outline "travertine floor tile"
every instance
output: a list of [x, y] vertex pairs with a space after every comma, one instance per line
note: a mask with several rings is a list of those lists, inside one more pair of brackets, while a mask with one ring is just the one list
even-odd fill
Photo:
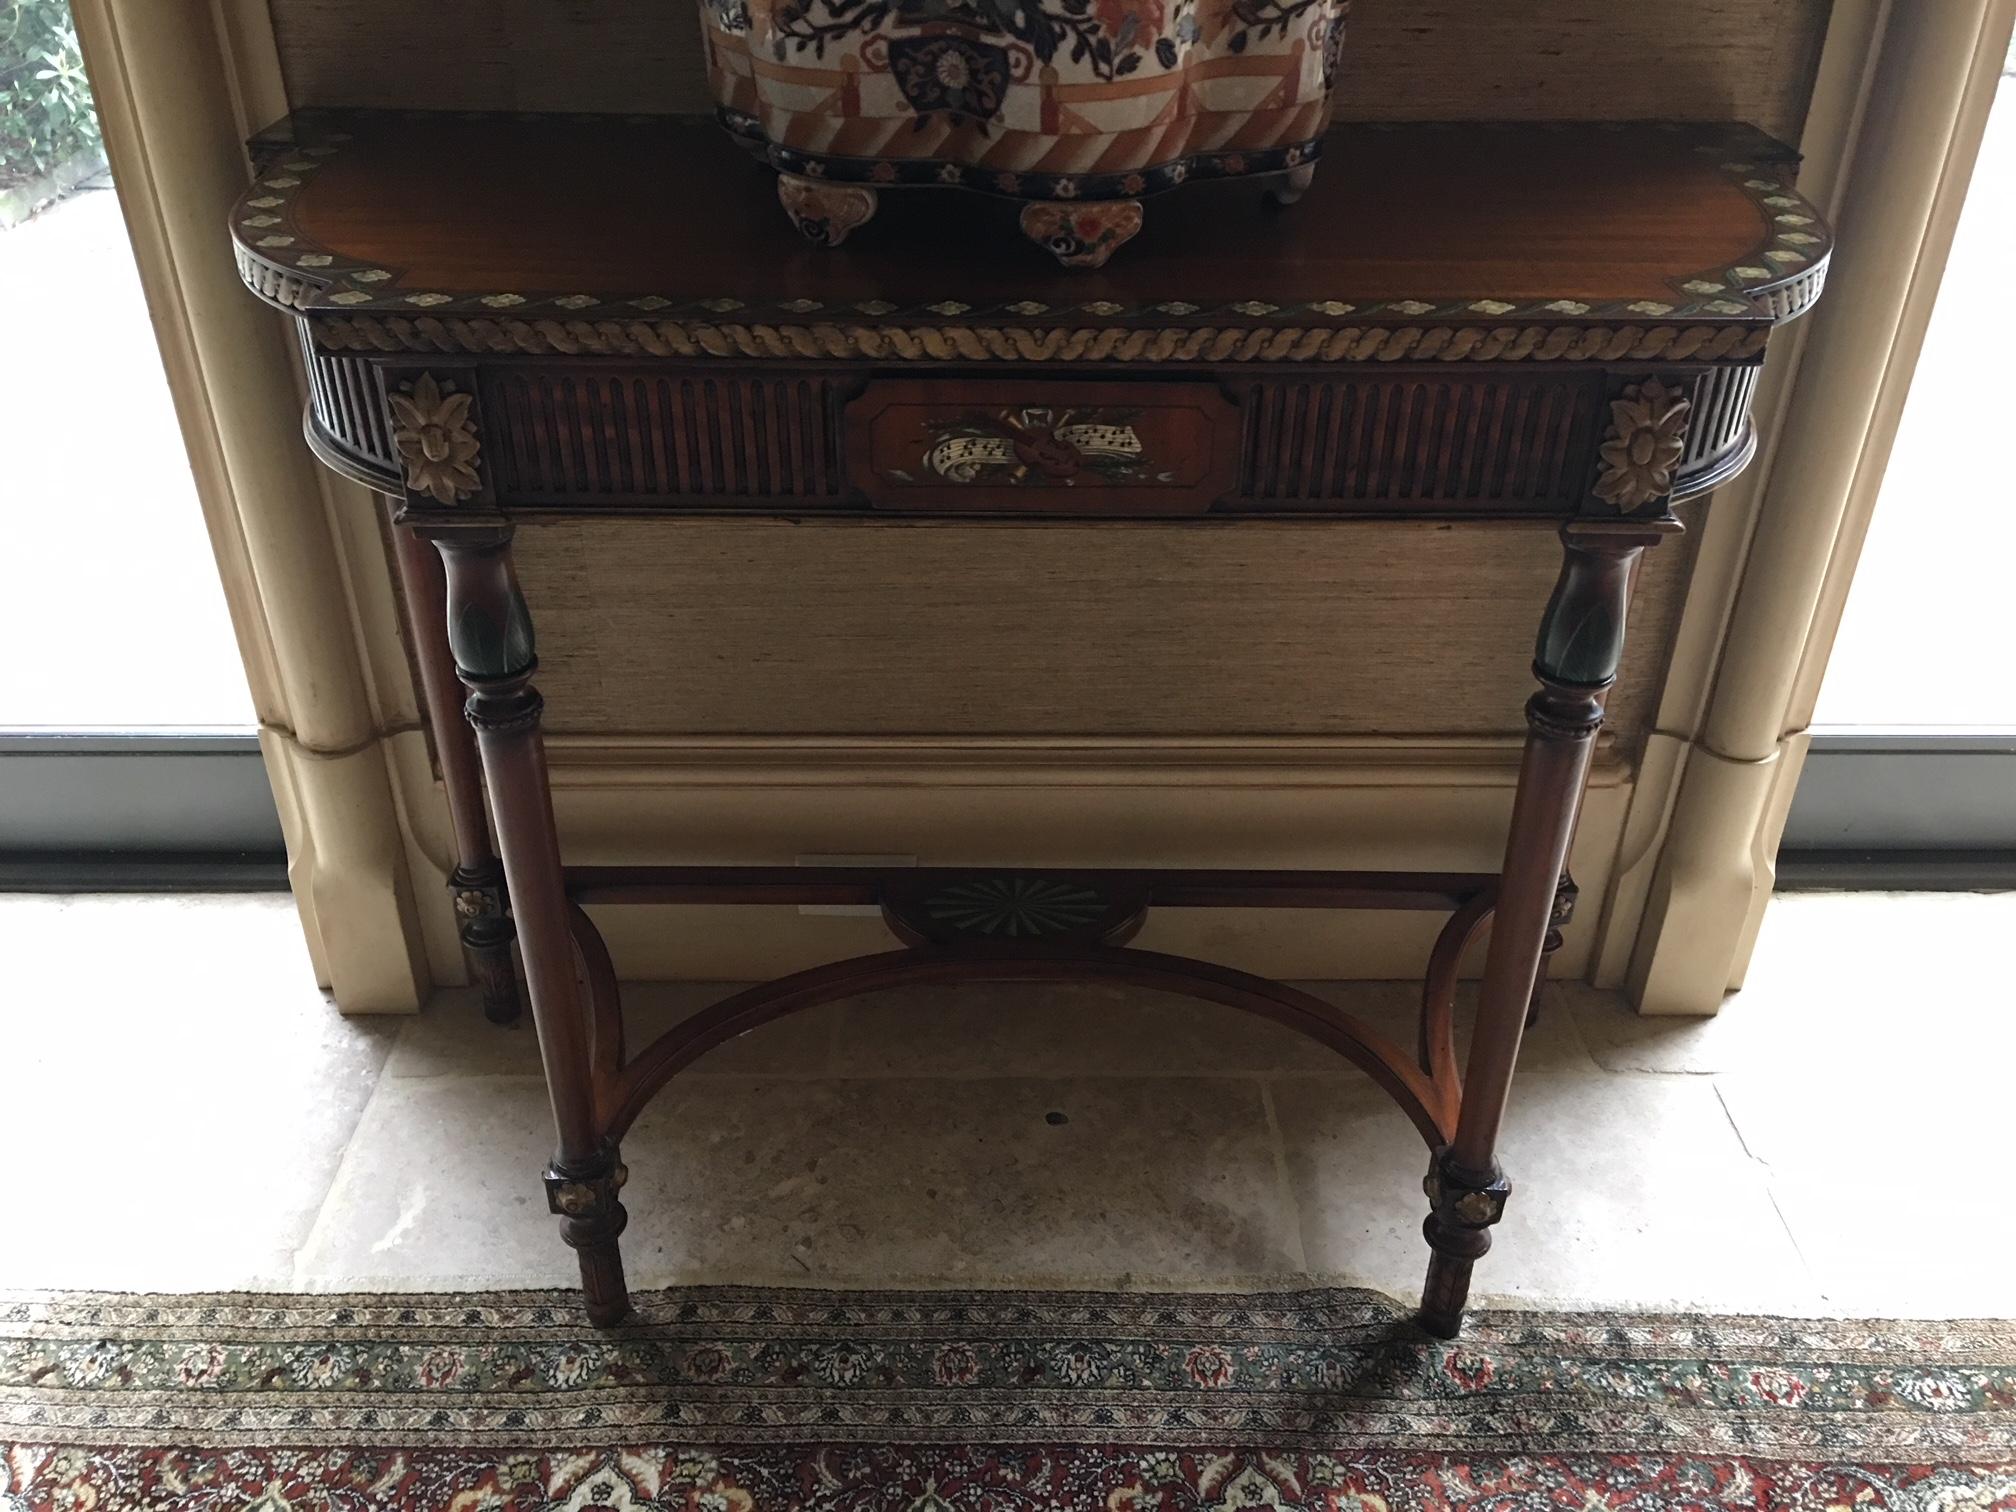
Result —
[[[1102, 984], [1002, 982], [898, 990], [851, 1001], [838, 1028], [835, 1070], [848, 1076], [1154, 1076], [1239, 1073], [1356, 1078], [1363, 1074], [1338, 1054], [1270, 1020], [1202, 1001]], [[1410, 1050], [1417, 1031], [1420, 985], [1412, 982], [1297, 983]], [[1571, 1017], [1549, 990], [1541, 1021], [1521, 1051], [1527, 1069], [1591, 1067]], [[1466, 1047], [1476, 994], [1466, 985], [1458, 1003], [1459, 1049]]]
[[1822, 1066], [1859, 1077], [1927, 1076], [1971, 1060], [2016, 1063], [2016, 991], [2008, 987], [1997, 945], [2016, 936], [2016, 894], [1799, 893], [1776, 897], [1766, 915], [1744, 989], [1727, 999], [1719, 1016], [1707, 1020], [1646, 1018], [1631, 1013], [1620, 997], [1578, 989], [1570, 992], [1579, 1029], [1599, 1064], [1608, 1070], [1706, 1073]]
[[1858, 1178], [1852, 1171], [1836, 1176], [1774, 1175], [1774, 1198], [1817, 1283], [1827, 1313], [1846, 1316], [1977, 1317], [2008, 1318], [2016, 1313], [2016, 1212], [1969, 1172], [1963, 1156], [1926, 1168], [1912, 1181], [1887, 1185]]
[[[1314, 1276], [1415, 1296], [1423, 1266], [1422, 1144], [1409, 1125], [1352, 1067], [1267, 1022], [1213, 1006], [1091, 987], [1007, 983], [859, 999], [772, 1024], [706, 1058], [647, 1113], [630, 1137], [632, 1227], [624, 1243], [634, 1281], [1256, 1285]], [[17, 1153], [60, 1148], [91, 1194], [87, 1219], [31, 1200], [0, 1231], [0, 1285], [159, 1287], [568, 1284], [574, 1273], [538, 1184], [552, 1129], [530, 1026], [500, 1032], [459, 992], [411, 1020], [343, 1020], [315, 988], [287, 898], [0, 898], [0, 1137]], [[1480, 1300], [1908, 1314], [2016, 1312], [2016, 1288], [2002, 1280], [2016, 1235], [1982, 1176], [2009, 1141], [2005, 1068], [2016, 1061], [2016, 1019], [1997, 998], [2011, 898], [1781, 898], [1768, 921], [1751, 986], [1709, 1025], [1627, 1017], [1609, 995], [1557, 986], [1523, 1054], [1504, 1150], [1517, 1192], [1477, 1280]], [[1411, 1042], [1412, 984], [1326, 984], [1314, 990]], [[715, 998], [723, 988], [657, 984], [629, 988], [635, 1041]]]
[[[1104, 984], [1001, 982], [897, 990], [851, 1001], [840, 1029], [837, 1067], [846, 1075], [955, 1077], [1026, 1075], [1053, 1077], [1192, 1075], [1202, 1073], [1356, 1074], [1337, 1054], [1265, 1018], [1195, 1000]], [[1353, 984], [1348, 1005], [1383, 1032], [1394, 1035], [1415, 989], [1399, 982]]]
[[1712, 1079], [1748, 1152], [1778, 1176], [1794, 1173], [1859, 1178], [1876, 1193], [1904, 1194], [1915, 1184], [2016, 1149], [2016, 1119], [2011, 1110], [2011, 1071], [2009, 1066], [1968, 1061], [1935, 1072], [1886, 1074], [1876, 1069], [1851, 1077], [1831, 1068], [1798, 1066], [1730, 1072]]
[[1727, 1018], [1644, 1017], [1635, 1012], [1622, 992], [1595, 989], [1579, 982], [1554, 988], [1565, 1016], [1571, 1018], [1592, 1060], [1605, 1071], [1706, 1075], [1741, 1062], [1747, 1053], [1743, 1041], [1757, 1038], [1750, 1025]]
[[394, 1022], [339, 1017], [314, 982], [291, 899], [280, 896], [140, 897], [0, 897], [1, 1018], [0, 1144], [12, 1152], [20, 1187], [0, 1228], [0, 1285], [176, 1289], [286, 1283], [293, 1249], [305, 1237], [397, 1030]]
[[[1500, 1150], [1515, 1190], [1491, 1252], [1477, 1267], [1477, 1295], [1534, 1304], [1632, 1303], [1759, 1309], [1811, 1307], [1815, 1289], [1774, 1209], [1763, 1175], [1744, 1154], [1710, 1085], [1699, 1080], [1541, 1073], [1517, 1083]], [[1419, 1182], [1428, 1158], [1419, 1136], [1375, 1091], [1281, 1082], [1273, 1087], [1311, 1268], [1414, 1296], [1427, 1258], [1420, 1228], [1426, 1209]]]
[[[692, 1280], [1119, 1284], [1126, 1278], [1276, 1278], [1296, 1272], [1300, 1257], [1256, 1083], [1245, 1079], [924, 1081], [920, 1080], [804, 1081], [718, 1076], [687, 1081], [650, 1109], [624, 1144], [631, 1226], [623, 1244], [636, 1285]], [[572, 1272], [536, 1180], [551, 1145], [544, 1090], [535, 1079], [387, 1078], [356, 1138], [297, 1273], [303, 1281], [432, 1284], [470, 1277], [520, 1284], [566, 1282]]]
[[[1356, 1078], [1358, 1070], [1330, 1050], [1264, 1018], [1200, 1001], [1101, 984], [992, 982], [902, 989], [812, 1009], [762, 1027], [703, 1056], [689, 1074], [870, 1077], [1153, 1076], [1239, 1073]], [[486, 1023], [471, 992], [444, 992], [404, 1026], [385, 1072], [392, 1076], [538, 1074], [540, 1061], [529, 1015], [507, 1028]], [[1412, 982], [1299, 983], [1404, 1046], [1414, 1043], [1420, 988]], [[736, 984], [626, 983], [622, 990], [632, 1052], [667, 1027], [736, 990]], [[1521, 1056], [1526, 1069], [1577, 1069], [1591, 1064], [1558, 987], [1550, 987], [1542, 1022], [1528, 1037]], [[1459, 1047], [1467, 1045], [1475, 988], [1465, 986], [1458, 1000]]]

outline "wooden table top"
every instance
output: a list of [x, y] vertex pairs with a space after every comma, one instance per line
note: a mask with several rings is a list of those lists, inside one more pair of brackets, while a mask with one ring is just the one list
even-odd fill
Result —
[[261, 174], [232, 219], [246, 278], [265, 296], [314, 317], [438, 320], [887, 322], [1185, 328], [1502, 326], [1769, 325], [1801, 312], [1817, 295], [1832, 241], [1820, 215], [1791, 186], [1795, 154], [1747, 126], [1344, 126], [1329, 140], [1311, 192], [1296, 207], [1272, 208], [1254, 183], [1200, 183], [1148, 201], [1145, 231], [1102, 271], [1062, 269], [1015, 230], [1010, 202], [926, 189], [887, 191], [881, 215], [840, 249], [815, 249], [798, 240], [776, 202], [773, 178], [710, 120], [316, 111], [295, 116], [254, 143]]

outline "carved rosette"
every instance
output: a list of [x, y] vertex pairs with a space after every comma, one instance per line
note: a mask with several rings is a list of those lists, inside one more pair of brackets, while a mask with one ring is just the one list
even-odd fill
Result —
[[453, 506], [475, 495], [482, 486], [479, 472], [480, 442], [473, 413], [474, 395], [445, 386], [430, 373], [423, 373], [408, 385], [388, 397], [393, 417], [393, 438], [411, 494], [428, 496], [443, 506]]
[[1430, 1224], [1442, 1229], [1446, 1239], [1452, 1231], [1477, 1231], [1476, 1238], [1484, 1241], [1478, 1252], [1488, 1247], [1488, 1239], [1480, 1232], [1500, 1222], [1512, 1184], [1501, 1174], [1494, 1174], [1489, 1181], [1476, 1181], [1449, 1167], [1445, 1151], [1437, 1150], [1422, 1185], [1431, 1205]]
[[1623, 513], [1633, 513], [1669, 495], [1685, 451], [1686, 432], [1692, 409], [1690, 398], [1652, 378], [1628, 388], [1611, 406], [1612, 423], [1599, 450], [1599, 470], [1593, 492]]
[[1546, 949], [1551, 952], [1561, 948], [1564, 930], [1572, 924], [1579, 898], [1579, 887], [1565, 872], [1558, 883], [1550, 911], [1549, 928], [1546, 940]]
[[480, 918], [491, 917], [501, 917], [501, 910], [494, 896], [487, 891], [470, 888], [461, 888], [454, 893], [454, 907], [458, 918], [466, 923]]
[[485, 867], [458, 866], [450, 878], [450, 889], [458, 927], [465, 938], [480, 938], [501, 933], [505, 938], [509, 937], [508, 921], [510, 909], [501, 865], [493, 862]]
[[571, 1173], [556, 1165], [548, 1168], [544, 1177], [550, 1212], [576, 1221], [611, 1217], [619, 1211], [618, 1194], [629, 1178], [627, 1168], [612, 1153], [599, 1171], [588, 1173]]

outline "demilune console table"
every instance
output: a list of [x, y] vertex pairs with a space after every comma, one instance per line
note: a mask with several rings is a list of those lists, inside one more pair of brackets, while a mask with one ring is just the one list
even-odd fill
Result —
[[[711, 1046], [801, 1008], [887, 986], [981, 976], [1109, 979], [1190, 995], [1285, 1023], [1356, 1063], [1392, 1096], [1430, 1146], [1423, 1326], [1451, 1337], [1510, 1188], [1494, 1152], [1530, 999], [1574, 900], [1566, 860], [1640, 554], [1679, 528], [1669, 505], [1732, 478], [1752, 456], [1751, 404], [1768, 336], [1820, 296], [1830, 234], [1792, 185], [1792, 153], [1746, 126], [1358, 126], [1333, 134], [1328, 169], [1295, 208], [1265, 211], [1253, 186], [1191, 186], [1154, 214], [1126, 258], [1099, 272], [1061, 270], [985, 200], [890, 194], [883, 214], [838, 251], [805, 246], [776, 217], [773, 185], [706, 121], [334, 112], [301, 114], [253, 143], [257, 178], [231, 220], [244, 281], [295, 320], [312, 387], [307, 440], [324, 463], [384, 494], [461, 861], [453, 883], [465, 947], [493, 1018], [515, 1014], [514, 930], [559, 1133], [545, 1185], [598, 1325], [624, 1318], [620, 1139], [648, 1100]], [[1414, 520], [1487, 531], [1515, 521], [1558, 521], [1564, 565], [1539, 621], [1527, 743], [1499, 874], [1320, 871], [828, 869], [781, 866], [566, 867], [556, 833], [542, 748], [533, 623], [511, 566], [518, 519], [757, 515], [805, 520], [993, 518], [1230, 527], [1273, 519]], [[879, 904], [896, 947], [740, 991], [633, 1052], [626, 1046], [616, 980], [587, 904]], [[1428, 961], [1417, 1045], [1403, 1047], [1303, 991], [1221, 966], [1127, 946], [1154, 907], [1436, 910], [1450, 916]], [[1452, 1022], [1459, 958], [1491, 926], [1472, 1046], [1459, 1068]]]

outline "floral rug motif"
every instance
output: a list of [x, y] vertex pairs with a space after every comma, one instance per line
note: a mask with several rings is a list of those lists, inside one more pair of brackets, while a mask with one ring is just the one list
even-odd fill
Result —
[[0, 1294], [0, 1512], [448, 1509], [452, 1512], [784, 1512], [1231, 1512], [1240, 1509], [1370, 1512], [1787, 1509], [1791, 1512], [2016, 1512], [2016, 1323], [1888, 1322], [1512, 1311], [1477, 1313], [1457, 1342], [1430, 1340], [1397, 1302], [1364, 1291], [1320, 1290], [1247, 1296], [988, 1292], [854, 1292], [697, 1288], [638, 1295], [634, 1320], [606, 1335], [587, 1327], [570, 1292], [259, 1297]]

